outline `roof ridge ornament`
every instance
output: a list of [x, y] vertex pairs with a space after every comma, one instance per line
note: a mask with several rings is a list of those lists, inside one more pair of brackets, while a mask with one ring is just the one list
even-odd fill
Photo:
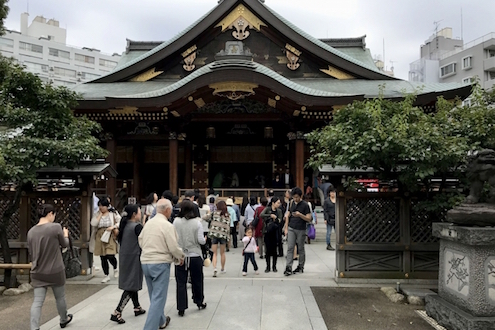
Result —
[[198, 51], [196, 45], [194, 45], [181, 54], [183, 58], [184, 63], [183, 67], [186, 71], [190, 72], [194, 70], [196, 66], [194, 64], [195, 61], [197, 56]]
[[288, 60], [287, 66], [290, 70], [294, 71], [298, 69], [300, 65], [298, 62], [302, 52], [298, 50], [294, 47], [287, 43], [285, 47], [286, 55], [286, 56]]
[[268, 26], [262, 21], [248, 9], [244, 5], [240, 4], [232, 11], [221, 21], [215, 27], [222, 27], [222, 32], [223, 32], [229, 29], [236, 29], [232, 33], [233, 37], [237, 40], [241, 41], [247, 39], [250, 34], [247, 28], [253, 29], [259, 32], [261, 30], [261, 26]]

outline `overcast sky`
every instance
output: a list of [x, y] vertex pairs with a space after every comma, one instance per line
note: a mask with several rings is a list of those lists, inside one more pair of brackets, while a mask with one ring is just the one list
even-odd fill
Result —
[[[463, 37], [465, 43], [495, 31], [495, 0], [306, 0], [302, 1], [290, 0], [265, 0], [266, 4], [297, 26], [311, 35], [318, 38], [356, 37], [366, 35], [367, 46], [373, 55], [383, 57], [383, 44], [385, 40], [385, 63], [387, 68], [394, 66], [397, 78], [408, 79], [409, 64], [419, 58], [419, 48], [435, 31], [434, 22], [439, 21], [439, 29], [452, 26], [454, 39]], [[168, 40], [198, 19], [217, 4], [217, 0], [82, 0], [75, 1], [58, 0], [10, 0], [8, 4], [10, 8], [10, 13], [5, 23], [8, 29], [20, 31], [20, 13], [26, 12], [29, 4], [30, 21], [38, 15], [59, 20], [60, 26], [67, 29], [67, 44], [82, 47], [96, 48], [106, 53], [123, 52], [126, 46], [126, 37], [132, 40], [161, 41]], [[463, 28], [461, 34], [461, 8], [463, 13]]]

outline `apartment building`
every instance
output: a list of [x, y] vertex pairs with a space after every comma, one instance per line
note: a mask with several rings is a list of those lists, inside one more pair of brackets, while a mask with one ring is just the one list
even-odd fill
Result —
[[113, 70], [117, 65], [120, 59], [120, 55], [115, 53], [113, 55], [105, 54], [96, 49], [86, 47], [82, 48], [66, 45], [67, 30], [59, 26], [59, 21], [38, 16], [28, 25], [29, 13], [22, 13], [20, 31], [8, 30], [5, 35], [0, 37], [0, 53], [4, 56], [14, 58], [29, 71], [39, 76], [41, 80], [52, 83], [58, 86], [71, 86], [98, 78]]
[[431, 37], [421, 47], [421, 58], [410, 64], [409, 81], [430, 83], [434, 82], [449, 83], [453, 82], [470, 83], [473, 79], [478, 78], [483, 88], [490, 89], [495, 85], [495, 32], [490, 33], [470, 42], [466, 43], [459, 39], [452, 39], [452, 28], [446, 28]]

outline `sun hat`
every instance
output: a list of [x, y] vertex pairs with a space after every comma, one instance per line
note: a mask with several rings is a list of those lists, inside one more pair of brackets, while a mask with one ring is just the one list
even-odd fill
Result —
[[230, 198], [229, 197], [226, 201], [226, 205], [229, 206], [233, 206], [234, 204], [233, 200]]

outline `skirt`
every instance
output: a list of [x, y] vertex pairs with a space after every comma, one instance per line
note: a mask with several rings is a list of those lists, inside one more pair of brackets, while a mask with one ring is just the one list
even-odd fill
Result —
[[94, 255], [97, 256], [116, 255], [118, 252], [118, 244], [112, 233], [108, 243], [101, 242], [101, 238], [103, 234], [106, 230], [106, 228], [99, 228], [97, 232], [96, 233], [95, 242]]

